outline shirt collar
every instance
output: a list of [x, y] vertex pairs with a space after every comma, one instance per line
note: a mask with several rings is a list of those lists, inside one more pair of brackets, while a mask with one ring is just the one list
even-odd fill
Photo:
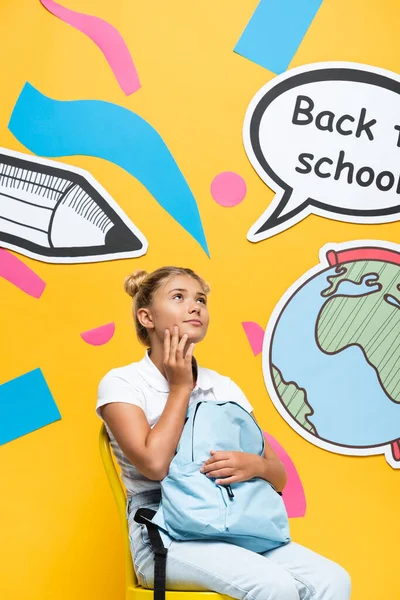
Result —
[[[167, 380], [161, 373], [149, 357], [148, 350], [147, 348], [145, 355], [142, 360], [138, 362], [139, 373], [148, 384], [154, 389], [160, 392], [169, 392], [169, 385]], [[194, 358], [197, 368], [197, 380], [196, 385], [193, 391], [195, 391], [199, 389], [205, 391], [214, 388], [211, 379], [206, 370], [199, 366], [196, 360]]]

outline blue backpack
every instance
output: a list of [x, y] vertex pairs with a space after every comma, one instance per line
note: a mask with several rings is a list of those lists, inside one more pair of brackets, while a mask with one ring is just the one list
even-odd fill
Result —
[[[166, 552], [157, 528], [161, 528], [176, 540], [218, 540], [238, 545], [258, 553], [278, 547], [290, 541], [288, 517], [282, 497], [269, 482], [259, 478], [227, 485], [220, 485], [200, 471], [202, 464], [211, 457], [210, 450], [242, 451], [262, 456], [264, 452], [264, 435], [255, 420], [243, 407], [234, 402], [222, 402], [202, 401], [189, 406], [184, 426], [175, 456], [170, 464], [168, 475], [161, 482], [161, 501], [157, 512], [146, 509], [139, 509], [134, 517], [136, 521], [147, 525], [151, 542], [156, 555], [155, 591], [159, 598], [163, 597], [162, 586], [165, 590], [165, 566]], [[161, 565], [164, 556], [164, 573]]]

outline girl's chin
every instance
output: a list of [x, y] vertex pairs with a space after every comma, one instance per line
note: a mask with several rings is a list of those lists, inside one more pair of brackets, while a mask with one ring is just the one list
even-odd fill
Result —
[[[179, 333], [179, 341], [185, 333], [188, 335], [187, 344], [192, 343], [196, 344], [202, 341], [206, 335], [205, 331], [199, 328], [191, 327], [184, 327], [180, 328]], [[157, 334], [158, 339], [163, 343], [164, 337], [164, 330]]]
[[191, 332], [187, 334], [189, 335], [188, 336], [187, 343], [198, 343], [203, 340], [205, 336], [203, 333], [196, 335], [195, 333]]

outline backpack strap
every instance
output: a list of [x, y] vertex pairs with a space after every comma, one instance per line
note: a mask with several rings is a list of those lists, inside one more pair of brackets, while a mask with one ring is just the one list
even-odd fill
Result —
[[146, 508], [141, 508], [136, 511], [134, 518], [135, 522], [146, 525], [155, 556], [154, 571], [154, 600], [165, 600], [166, 576], [166, 569], [167, 549], [165, 548], [157, 526], [152, 521], [152, 519], [156, 513], [154, 510]]

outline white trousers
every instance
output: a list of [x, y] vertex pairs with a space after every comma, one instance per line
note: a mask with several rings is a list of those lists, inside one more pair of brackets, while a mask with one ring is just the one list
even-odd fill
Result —
[[[239, 600], [350, 600], [351, 584], [349, 575], [341, 566], [306, 548], [293, 542], [279, 548], [259, 554], [235, 545], [218, 541], [179, 541], [173, 540], [168, 547], [166, 571], [166, 590], [206, 590], [228, 595]], [[159, 503], [159, 494], [149, 493], [128, 499], [127, 510], [132, 556], [136, 574], [141, 585], [152, 590], [154, 586], [154, 556], [146, 526], [138, 524], [132, 519], [137, 509], [145, 506], [157, 510]]]

